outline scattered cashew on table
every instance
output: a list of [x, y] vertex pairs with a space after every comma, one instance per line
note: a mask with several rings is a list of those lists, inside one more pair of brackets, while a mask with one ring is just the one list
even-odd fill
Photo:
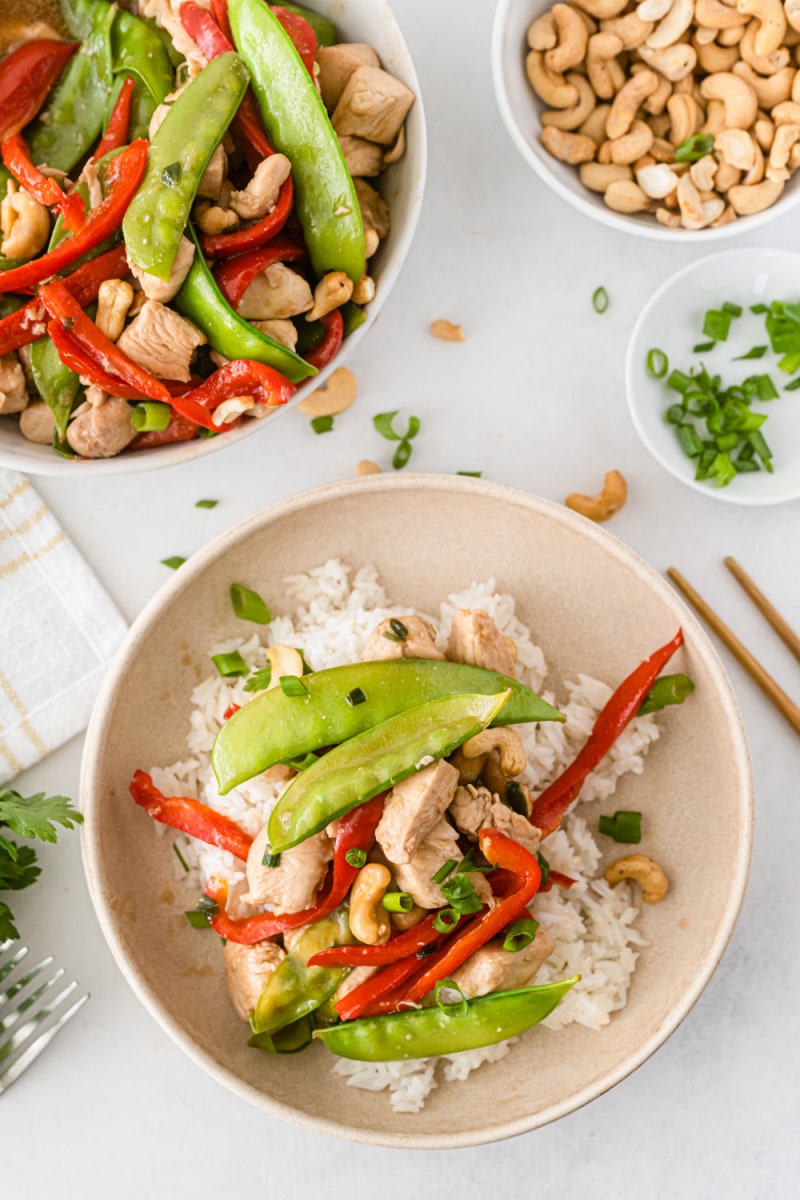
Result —
[[[664, 227], [694, 230], [719, 227], [774, 205], [800, 160], [800, 0], [583, 0], [569, 4], [556, 3], [528, 27], [526, 69], [531, 87], [548, 108], [541, 115], [541, 143], [554, 158], [577, 167], [584, 186], [603, 195], [606, 206], [622, 214], [652, 214]], [[704, 138], [689, 161], [676, 161], [677, 147], [700, 134]]]
[[627, 484], [623, 475], [617, 469], [606, 473], [603, 488], [599, 494], [591, 497], [578, 493], [572, 493], [565, 499], [565, 505], [585, 517], [596, 522], [605, 522], [623, 507], [627, 499]]

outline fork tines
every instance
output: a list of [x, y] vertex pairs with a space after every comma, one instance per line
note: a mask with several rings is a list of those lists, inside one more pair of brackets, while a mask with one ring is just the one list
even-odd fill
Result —
[[0, 1095], [4, 1092], [45, 1048], [57, 1033], [88, 999], [88, 994], [76, 995], [78, 984], [76, 980], [68, 980], [64, 968], [55, 967], [52, 955], [32, 966], [28, 959], [28, 948], [15, 942], [0, 943]]

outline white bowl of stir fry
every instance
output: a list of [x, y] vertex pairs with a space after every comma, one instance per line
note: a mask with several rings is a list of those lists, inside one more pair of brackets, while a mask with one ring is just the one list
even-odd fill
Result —
[[423, 195], [426, 161], [425, 125], [418, 84], [401, 32], [389, 12], [364, 0], [271, 8], [256, 0], [216, 0], [213, 6], [141, 0], [136, 16], [103, 0], [62, 0], [61, 40], [37, 26], [30, 41], [18, 42], [0, 60], [0, 224], [0, 463], [32, 473], [67, 474], [80, 469], [109, 473], [143, 470], [195, 458], [237, 440], [320, 385], [364, 336], [388, 296], [410, 246]]
[[[695, 620], [655, 572], [604, 531], [550, 502], [484, 481], [412, 476], [351, 481], [288, 500], [244, 523], [189, 562], [142, 613], [110, 671], [89, 731], [82, 773], [86, 866], [92, 897], [110, 947], [137, 995], [183, 1049], [222, 1083], [271, 1113], [338, 1136], [391, 1146], [454, 1147], [490, 1141], [538, 1127], [598, 1096], [641, 1064], [686, 1016], [719, 961], [736, 919], [747, 877], [753, 820], [749, 759], [736, 703], [717, 656]], [[337, 557], [342, 522], [352, 530], [347, 563]], [[387, 521], [397, 533], [387, 548]]]

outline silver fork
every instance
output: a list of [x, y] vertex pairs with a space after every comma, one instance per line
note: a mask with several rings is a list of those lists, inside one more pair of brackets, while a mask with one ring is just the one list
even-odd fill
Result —
[[76, 998], [77, 980], [67, 981], [64, 968], [53, 968], [54, 959], [51, 955], [33, 967], [27, 960], [28, 948], [12, 941], [0, 944], [0, 1095], [4, 1092], [39, 1055], [59, 1031], [89, 998], [88, 992]]

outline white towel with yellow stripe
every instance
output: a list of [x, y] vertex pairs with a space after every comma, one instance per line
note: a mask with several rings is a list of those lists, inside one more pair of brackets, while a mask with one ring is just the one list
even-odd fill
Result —
[[0, 468], [0, 783], [7, 781], [86, 728], [93, 702], [107, 665], [126, 632], [126, 622], [89, 567], [24, 475]]

